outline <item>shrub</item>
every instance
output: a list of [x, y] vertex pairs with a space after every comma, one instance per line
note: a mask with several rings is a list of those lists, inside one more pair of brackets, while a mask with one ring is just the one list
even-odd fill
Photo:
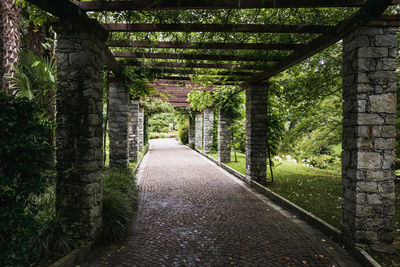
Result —
[[36, 104], [24, 98], [16, 98], [0, 93], [0, 266], [7, 266], [23, 265], [28, 261], [29, 255], [30, 243], [26, 241], [37, 232], [38, 226], [33, 218], [38, 213], [37, 208], [26, 209], [29, 205], [33, 206], [30, 196], [39, 194], [44, 191], [46, 184], [46, 177], [43, 173], [50, 169], [49, 158], [48, 154], [51, 154], [51, 147], [48, 143], [46, 137], [50, 131], [49, 126], [40, 119], [39, 113], [39, 109]]
[[185, 123], [181, 125], [180, 126], [178, 130], [178, 137], [182, 144], [188, 144], [188, 138], [189, 125], [187, 121], [186, 123]]
[[31, 239], [31, 249], [32, 261], [36, 262], [39, 261], [44, 264], [49, 263], [53, 260], [59, 258], [79, 245], [74, 240], [74, 234], [70, 229], [66, 229], [61, 218], [57, 217], [56, 212], [56, 207], [55, 184], [49, 184], [44, 193], [37, 195], [31, 197], [32, 207], [38, 210], [38, 211], [34, 218], [38, 225], [38, 231]]
[[125, 168], [114, 168], [106, 171], [103, 180], [103, 197], [102, 201], [103, 207], [103, 236], [105, 241], [112, 242], [121, 240], [129, 234], [131, 227], [133, 216], [137, 206], [137, 186], [131, 169]]

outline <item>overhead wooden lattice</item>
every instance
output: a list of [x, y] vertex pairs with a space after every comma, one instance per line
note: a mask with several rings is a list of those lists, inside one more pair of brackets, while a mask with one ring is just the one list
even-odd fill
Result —
[[[86, 21], [104, 29], [111, 36], [107, 43], [106, 54], [107, 64], [116, 75], [120, 75], [117, 58], [134, 58], [128, 64], [162, 68], [162, 77], [179, 81], [190, 80], [192, 75], [214, 75], [223, 77], [215, 84], [229, 84], [233, 82], [241, 81], [243, 85], [264, 81], [321, 51], [340, 40], [347, 34], [360, 25], [365, 24], [399, 26], [399, 20], [397, 16], [381, 16], [389, 5], [399, 4], [399, 0], [244, 0], [219, 0], [211, 1], [205, 0], [193, 1], [168, 0], [102, 1], [70, 2], [66, 0], [53, 1], [49, 0], [27, 0], [62, 19]], [[113, 23], [96, 22], [91, 21], [85, 12], [139, 12], [148, 11], [155, 16], [163, 12], [171, 12], [175, 16], [190, 9], [197, 10], [206, 10], [275, 9], [294, 9], [296, 8], [354, 8], [353, 12], [339, 21], [326, 21], [322, 23], [311, 23], [287, 21], [283, 18], [279, 23], [250, 23], [244, 24], [240, 22], [236, 24], [220, 22], [200, 23], [196, 21], [186, 21], [155, 23], [147, 21], [128, 21]], [[164, 33], [169, 34], [178, 32], [187, 33], [221, 33], [225, 36], [239, 34], [246, 34], [263, 36], [262, 42], [235, 42], [229, 41], [205, 42], [190, 39], [174, 41], [170, 37], [153, 40], [144, 37], [151, 33]], [[291, 34], [292, 38], [286, 38], [284, 43], [280, 40], [273, 40], [276, 34]], [[126, 39], [112, 39], [113, 33], [126, 33]], [[233, 71], [209, 72], [207, 69], [232, 69]], [[190, 52], [171, 52], [177, 50], [185, 49]], [[138, 33], [137, 38], [131, 39], [132, 33]], [[236, 51], [244, 51], [238, 55]], [[248, 70], [245, 74], [242, 70]], [[227, 80], [224, 76], [230, 76]]]
[[205, 87], [200, 84], [189, 81], [182, 82], [170, 80], [159, 80], [148, 84], [152, 87], [158, 92], [154, 94], [153, 93], [152, 97], [158, 99], [170, 102], [172, 106], [177, 107], [187, 107], [190, 105], [187, 101], [187, 96], [190, 92], [194, 90], [205, 91], [212, 91], [214, 87]]

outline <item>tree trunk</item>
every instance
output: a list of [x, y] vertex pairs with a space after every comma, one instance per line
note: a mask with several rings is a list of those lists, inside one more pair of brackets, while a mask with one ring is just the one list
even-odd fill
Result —
[[1, 45], [2, 55], [2, 61], [0, 69], [0, 72], [2, 80], [2, 90], [7, 92], [12, 93], [11, 85], [11, 81], [15, 74], [13, 67], [18, 62], [19, 52], [20, 36], [19, 31], [20, 23], [21, 9], [20, 5], [15, 5], [15, 0], [2, 0], [0, 8], [1, 18], [1, 37], [2, 41]]

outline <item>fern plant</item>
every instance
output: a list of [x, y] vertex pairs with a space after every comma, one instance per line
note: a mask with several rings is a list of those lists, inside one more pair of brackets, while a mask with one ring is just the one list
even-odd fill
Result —
[[32, 51], [25, 51], [20, 54], [19, 64], [15, 68], [15, 74], [14, 81], [12, 86], [15, 91], [15, 94], [20, 97], [25, 97], [31, 100], [35, 99], [41, 106], [52, 105], [52, 100], [53, 98], [48, 95], [53, 95], [56, 89], [56, 65], [55, 61], [47, 57], [35, 55]]

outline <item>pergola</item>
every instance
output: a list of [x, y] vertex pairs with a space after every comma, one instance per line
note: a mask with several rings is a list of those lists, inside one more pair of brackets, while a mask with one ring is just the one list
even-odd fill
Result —
[[[104, 63], [111, 70], [117, 79], [123, 80], [120, 63], [124, 58], [141, 59], [143, 65], [163, 68], [164, 76], [159, 78], [173, 82], [190, 80], [190, 75], [209, 75], [208, 69], [222, 69], [212, 74], [229, 78], [219, 80], [220, 85], [239, 81], [240, 90], [246, 90], [247, 143], [246, 148], [246, 176], [250, 184], [264, 182], [266, 173], [266, 110], [268, 79], [325, 49], [343, 39], [343, 172], [343, 203], [342, 234], [344, 242], [350, 246], [369, 247], [378, 251], [392, 250], [394, 209], [394, 150], [396, 107], [396, 86], [395, 63], [396, 58], [398, 17], [382, 15], [388, 7], [400, 2], [396, 0], [277, 0], [157, 1], [146, 0], [130, 1], [80, 2], [41, 0], [27, 0], [59, 18], [56, 29], [59, 33], [58, 58], [58, 146], [59, 178], [57, 208], [65, 216], [73, 220], [77, 213], [81, 214], [80, 218], [88, 227], [88, 234], [93, 237], [100, 226], [98, 197], [101, 193], [100, 180], [95, 178], [102, 163], [94, 155], [101, 146], [97, 139], [101, 130], [97, 122], [101, 117], [101, 75]], [[278, 24], [181, 23], [101, 23], [88, 17], [87, 12], [110, 12], [131, 11], [251, 9], [322, 8], [354, 8], [354, 14], [329, 24], [292, 24], [285, 22]], [[157, 32], [164, 33], [181, 32], [194, 33], [291, 34], [295, 36], [308, 36], [284, 42], [271, 41], [253, 42], [214, 42], [155, 40], [124, 40], [109, 38], [116, 32]], [[110, 85], [110, 119], [111, 165], [127, 165], [128, 130], [129, 107], [129, 96], [115, 79]], [[186, 49], [193, 52], [182, 53], [158, 52], [163, 49]], [[180, 86], [182, 93], [173, 88], [174, 94], [183, 98], [187, 90]], [[78, 191], [84, 196], [71, 201], [76, 195], [73, 189], [81, 186]], [[67, 180], [72, 176], [66, 171], [76, 167], [73, 180]], [[77, 152], [70, 149], [76, 147], [76, 143], [85, 144]], [[156, 81], [157, 87], [166, 92], [172, 88], [163, 87]], [[196, 129], [197, 123], [192, 119], [190, 129]], [[219, 121], [227, 122], [223, 115], [220, 111]], [[69, 110], [79, 110], [78, 114], [70, 115]], [[197, 130], [192, 130], [192, 138], [197, 138]], [[221, 139], [221, 144], [230, 143]], [[82, 164], [82, 158], [86, 159], [86, 164]], [[239, 55], [233, 51], [243, 51]]]
[[179, 82], [179, 81], [164, 80], [161, 79], [148, 84], [155, 89], [156, 93], [153, 94], [153, 98], [164, 100], [169, 102], [175, 107], [187, 107], [190, 105], [187, 101], [188, 94], [193, 90], [204, 91], [212, 91], [213, 87], [209, 86], [204, 88], [201, 84], [189, 81], [183, 81]]

